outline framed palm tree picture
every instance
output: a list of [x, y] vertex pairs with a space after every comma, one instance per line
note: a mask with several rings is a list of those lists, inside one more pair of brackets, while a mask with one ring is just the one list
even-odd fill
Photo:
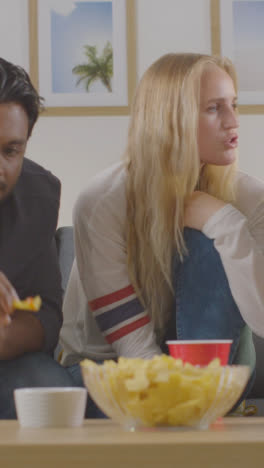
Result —
[[127, 115], [130, 111], [130, 105], [134, 90], [136, 80], [134, 22], [134, 0], [28, 0], [29, 8], [29, 27], [30, 73], [32, 81], [45, 101], [45, 108], [44, 115]]

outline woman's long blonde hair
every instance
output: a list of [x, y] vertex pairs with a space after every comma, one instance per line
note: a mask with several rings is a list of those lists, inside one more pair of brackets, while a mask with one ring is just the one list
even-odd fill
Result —
[[152, 64], [143, 76], [138, 86], [133, 104], [126, 152], [127, 184], [127, 234], [128, 268], [132, 283], [144, 306], [149, 310], [155, 325], [156, 331], [161, 330], [168, 319], [173, 297], [171, 274], [172, 259], [176, 251], [182, 259], [186, 252], [183, 237], [184, 202], [196, 188], [229, 202], [234, 200], [234, 165], [222, 166], [205, 165], [201, 173], [197, 139], [200, 98], [200, 80], [205, 68], [209, 64], [214, 64], [225, 70], [231, 77], [236, 88], [236, 75], [232, 64], [229, 60], [219, 57], [196, 54], [167, 54]]

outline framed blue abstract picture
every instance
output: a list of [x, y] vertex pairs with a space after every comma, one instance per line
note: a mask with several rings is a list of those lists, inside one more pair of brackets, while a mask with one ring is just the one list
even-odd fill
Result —
[[264, 0], [211, 0], [212, 48], [213, 53], [217, 53], [230, 58], [233, 62], [236, 68], [238, 76], [239, 93], [238, 95], [239, 109], [241, 113], [264, 113], [264, 26]]
[[30, 48], [30, 75], [41, 96], [45, 99], [45, 115], [125, 115], [129, 113], [131, 99], [134, 89], [136, 76], [135, 63], [134, 17], [133, 0], [80, 0], [76, 1], [68, 0], [29, 0]]

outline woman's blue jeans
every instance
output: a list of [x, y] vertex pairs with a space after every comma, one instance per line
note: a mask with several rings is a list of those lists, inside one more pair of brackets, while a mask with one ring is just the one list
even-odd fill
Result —
[[175, 333], [174, 338], [183, 340], [208, 339], [233, 339], [229, 359], [229, 364], [246, 364], [251, 366], [251, 377], [243, 394], [237, 403], [236, 407], [244, 399], [249, 392], [254, 382], [255, 376], [255, 351], [251, 332], [245, 323], [233, 298], [225, 272], [219, 255], [214, 246], [213, 240], [209, 239], [201, 232], [195, 229], [185, 228], [184, 237], [188, 253], [182, 264], [176, 256], [173, 262], [173, 285], [175, 293], [175, 307], [176, 313], [172, 315], [167, 331], [166, 339]]
[[188, 251], [188, 255], [184, 259], [183, 264], [175, 257], [173, 263], [173, 270], [172, 277], [175, 294], [176, 316], [176, 333], [178, 339], [234, 339], [230, 357], [230, 362], [232, 362], [238, 344], [237, 340], [245, 323], [232, 296], [228, 281], [219, 255], [217, 251], [214, 247], [213, 240], [209, 239], [202, 233], [196, 229], [185, 228], [184, 233], [184, 237]]
[[[184, 237], [188, 251], [188, 254], [181, 263], [176, 255], [173, 261], [173, 271], [172, 275], [175, 294], [175, 313], [172, 313], [162, 348], [164, 352], [168, 351], [164, 342], [168, 339], [229, 339], [233, 340], [229, 359], [229, 363], [248, 364], [241, 361], [241, 356], [245, 356], [247, 362], [247, 357], [241, 348], [241, 336], [248, 335], [245, 332], [247, 327], [232, 296], [226, 275], [220, 257], [211, 240], [198, 230], [185, 228]], [[249, 382], [244, 392], [236, 406], [244, 399], [253, 384], [255, 374], [254, 370], [255, 362], [255, 357], [253, 343], [251, 339], [251, 331], [248, 333], [251, 349], [251, 356], [252, 374]], [[103, 414], [92, 401], [89, 409], [89, 398], [86, 417], [103, 417]], [[77, 385], [83, 385], [79, 365], [77, 364], [69, 369]]]

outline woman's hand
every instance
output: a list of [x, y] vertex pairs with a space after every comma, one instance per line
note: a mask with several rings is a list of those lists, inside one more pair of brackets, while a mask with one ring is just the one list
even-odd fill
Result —
[[227, 204], [226, 203], [206, 193], [198, 191], [195, 191], [190, 198], [186, 200], [185, 210], [184, 217], [184, 226], [196, 229], [202, 231], [203, 227], [210, 217]]
[[14, 299], [18, 297], [13, 287], [7, 278], [4, 273], [0, 272], [0, 327], [3, 326], [7, 325], [11, 322], [10, 315], [14, 312], [13, 301]]

